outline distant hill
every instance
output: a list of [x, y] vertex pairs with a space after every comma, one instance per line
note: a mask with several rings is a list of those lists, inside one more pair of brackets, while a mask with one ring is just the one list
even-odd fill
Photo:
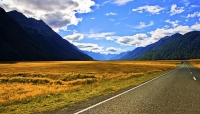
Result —
[[200, 59], [200, 32], [198, 31], [194, 31], [184, 34], [184, 35], [179, 37], [164, 45], [160, 48], [155, 50], [152, 50], [142, 56], [140, 59], [145, 60], [176, 60], [180, 59], [181, 60], [196, 59]]
[[131, 52], [129, 51], [125, 52], [123, 52], [114, 56], [109, 59], [111, 60], [119, 60], [123, 57], [129, 53]]
[[113, 60], [111, 58], [118, 55], [119, 54], [103, 54], [104, 57], [108, 60]]
[[111, 58], [118, 55], [119, 54], [103, 54], [89, 51], [83, 51], [84, 53], [90, 56], [95, 60], [113, 60]]
[[23, 14], [16, 11], [12, 11], [8, 13], [6, 13], [4, 9], [0, 8], [0, 61], [22, 61], [43, 60], [91, 60], [93, 59], [89, 56], [77, 50], [77, 48], [66, 40], [63, 39], [41, 20], [39, 21], [32, 18], [28, 18], [23, 15]]
[[182, 35], [178, 33], [176, 34], [175, 34], [171, 36], [167, 36], [159, 40], [159, 41], [149, 45], [145, 47], [139, 47], [128, 53], [120, 59], [127, 60], [136, 60], [141, 59], [141, 57], [145, 55], [147, 53], [151, 51], [156, 50], [162, 47], [172, 41], [180, 37], [181, 35], [182, 37]]
[[95, 60], [107, 60], [102, 54], [89, 51], [85, 51], [83, 52], [90, 56]]

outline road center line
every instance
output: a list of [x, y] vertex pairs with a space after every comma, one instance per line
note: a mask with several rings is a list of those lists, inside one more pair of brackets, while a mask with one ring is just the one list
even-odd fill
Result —
[[98, 103], [89, 107], [79, 111], [80, 112], [73, 113], [75, 114], [79, 114], [93, 108], [106, 102], [116, 98], [131, 91], [137, 88], [146, 84], [159, 78], [167, 74], [168, 74], [173, 71], [177, 70], [179, 68], [177, 68], [173, 70], [161, 75], [146, 82], [141, 84], [126, 91], [117, 95], [112, 97], [108, 99]]
[[194, 80], [197, 80], [195, 79], [197, 78], [193, 77]]

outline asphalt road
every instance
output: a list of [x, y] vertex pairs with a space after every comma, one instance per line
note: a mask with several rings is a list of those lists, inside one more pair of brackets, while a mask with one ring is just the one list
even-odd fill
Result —
[[158, 78], [141, 85], [119, 95], [104, 101], [92, 106], [84, 109], [77, 109], [77, 110], [76, 114], [200, 114], [200, 69], [193, 68], [193, 67], [186, 62], [179, 66], [180, 67], [173, 71]]

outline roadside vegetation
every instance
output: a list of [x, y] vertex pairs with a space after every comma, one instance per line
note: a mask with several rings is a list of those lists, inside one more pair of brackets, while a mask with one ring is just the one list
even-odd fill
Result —
[[0, 113], [29, 113], [49, 111], [52, 110], [66, 108], [73, 105], [78, 102], [86, 100], [93, 97], [105, 94], [113, 93], [123, 88], [140, 84], [164, 73], [176, 68], [176, 64], [180, 63], [180, 61], [66, 61], [59, 61], [55, 62], [26, 62], [0, 63]]
[[200, 59], [196, 59], [192, 60], [189, 60], [189, 63], [193, 65], [194, 67], [199, 68], [200, 68]]

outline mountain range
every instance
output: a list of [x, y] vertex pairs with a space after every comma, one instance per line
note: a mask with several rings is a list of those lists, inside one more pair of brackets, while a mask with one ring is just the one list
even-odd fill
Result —
[[196, 59], [200, 59], [200, 32], [198, 31], [194, 31], [185, 34], [172, 40], [159, 48], [155, 50], [151, 50], [144, 54], [140, 59], [145, 60], [181, 60]]
[[138, 47], [131, 51], [125, 52], [119, 53], [121, 54], [114, 55], [108, 59], [105, 59], [105, 56], [99, 53], [96, 53], [92, 52], [86, 53], [95, 59], [100, 60], [179, 60], [196, 59], [200, 59], [200, 32], [198, 31], [193, 31], [185, 34], [184, 35], [177, 33], [171, 36], [167, 36], [162, 38], [158, 41], [144, 47]]
[[121, 58], [119, 59], [124, 60], [175, 60], [200, 59], [200, 32], [198, 31], [191, 31], [193, 32], [189, 32], [183, 35], [177, 33], [171, 36], [167, 36], [159, 40], [159, 41], [149, 45], [145, 47], [139, 47], [130, 52]]
[[93, 58], [93, 59], [98, 60], [118, 60], [129, 52], [130, 51], [126, 52], [123, 52], [119, 54], [102, 54], [97, 52], [85, 51], [83, 52], [85, 53]]
[[86, 54], [82, 53], [79, 49], [72, 44], [66, 40], [65, 40], [55, 32], [47, 25], [41, 20], [37, 20], [32, 18], [28, 18], [23, 15], [22, 13], [15, 11], [8, 12], [6, 13], [4, 9], [0, 8], [0, 61], [34, 61], [38, 60], [42, 61], [51, 60], [51, 61], [58, 60], [93, 60], [91, 57]]
[[138, 47], [131, 51], [125, 52], [118, 54], [104, 54], [91, 52], [87, 51], [83, 51], [79, 49], [68, 41], [64, 39], [50, 28], [45, 22], [41, 20], [37, 20], [33, 18], [28, 18], [21, 13], [16, 11], [7, 12], [6, 13], [4, 9], [0, 8], [0, 61], [45, 61], [49, 60], [53, 61], [64, 60], [121, 60], [173, 60], [182, 59], [180, 60], [189, 59], [200, 59], [200, 31], [195, 31], [189, 32], [183, 35], [178, 33], [171, 36], [167, 36], [152, 44], [148, 45], [144, 47]]

